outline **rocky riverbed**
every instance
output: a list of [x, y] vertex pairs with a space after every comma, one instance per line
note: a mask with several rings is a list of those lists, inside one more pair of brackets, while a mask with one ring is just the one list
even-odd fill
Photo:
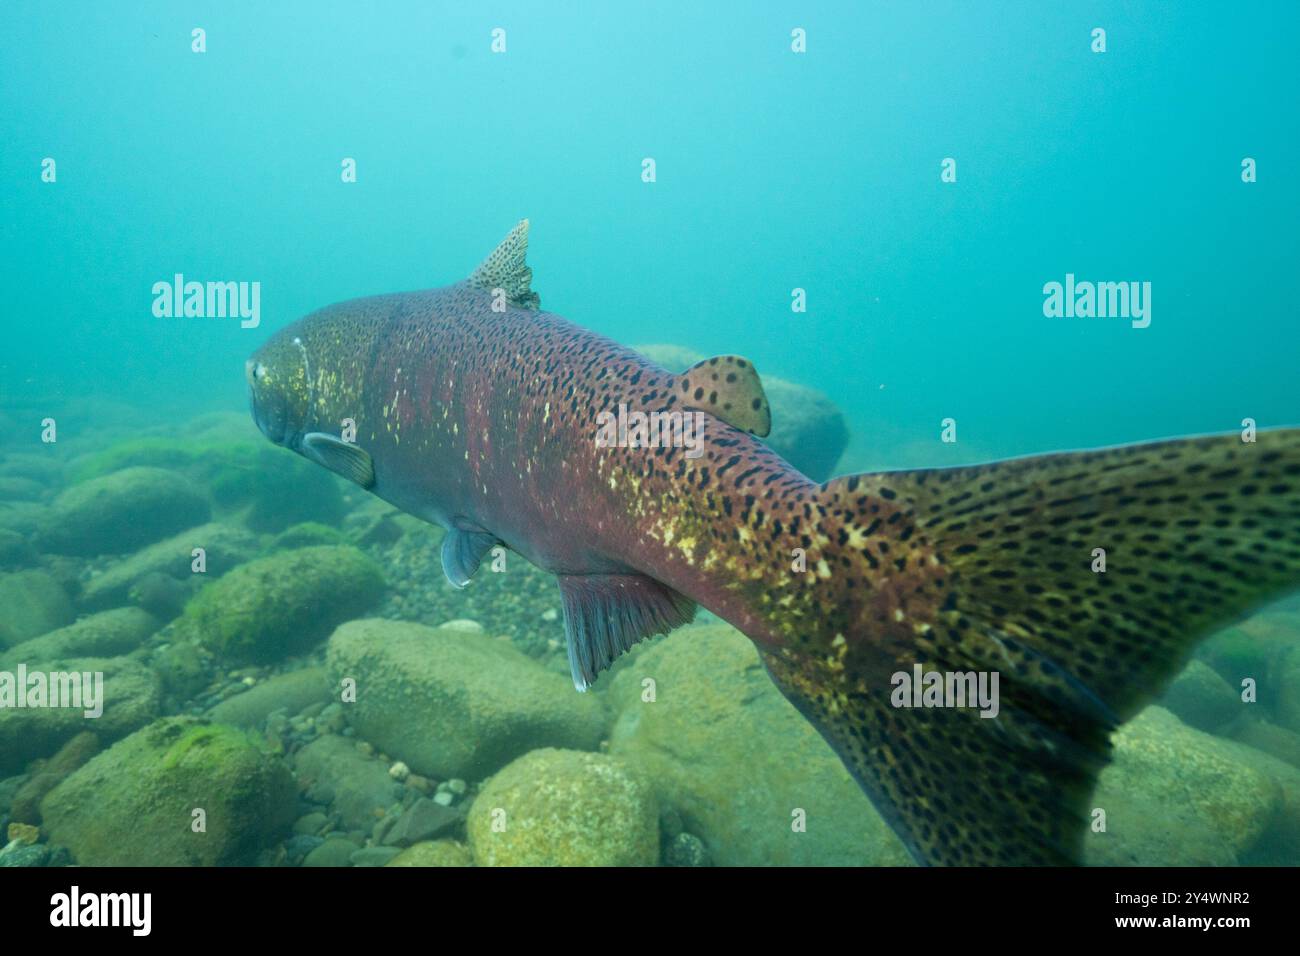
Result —
[[[102, 714], [66, 707], [0, 707], [0, 866], [110, 865], [421, 866], [514, 865], [911, 865], [905, 850], [820, 737], [775, 690], [749, 640], [705, 615], [693, 626], [637, 647], [582, 696], [569, 681], [556, 584], [514, 554], [458, 592], [443, 579], [437, 552], [442, 534], [260, 439], [244, 415], [217, 413], [171, 429], [136, 435], [126, 422], [49, 445], [0, 445], [0, 672], [103, 674]], [[1087, 837], [1087, 860], [1097, 864], [1292, 864], [1300, 862], [1300, 601], [1274, 606], [1208, 640], [1161, 701], [1121, 729], [1094, 802], [1107, 824]], [[813, 417], [780, 440], [819, 450], [811, 467], [830, 469], [843, 447], [833, 413]], [[1242, 680], [1255, 681], [1256, 701], [1243, 701]]]

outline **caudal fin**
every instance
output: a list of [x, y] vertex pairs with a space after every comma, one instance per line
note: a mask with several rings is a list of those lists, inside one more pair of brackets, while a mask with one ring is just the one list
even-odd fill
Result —
[[[1254, 444], [1229, 435], [1019, 459], [975, 467], [855, 476], [827, 482], [817, 494], [817, 540], [826, 542], [803, 637], [764, 657], [776, 682], [827, 738], [920, 862], [934, 864], [1062, 864], [1079, 862], [1095, 778], [1110, 756], [1109, 732], [1165, 689], [1200, 638], [1272, 596], [1300, 585], [1300, 428], [1259, 433]], [[998, 716], [982, 717], [976, 707], [894, 707], [894, 673], [911, 673], [917, 663], [927, 671], [998, 673]]]

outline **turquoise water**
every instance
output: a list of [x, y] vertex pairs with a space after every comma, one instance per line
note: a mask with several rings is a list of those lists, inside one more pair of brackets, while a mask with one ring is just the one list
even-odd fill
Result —
[[[467, 764], [414, 748], [379, 716], [345, 723], [333, 699], [293, 689], [293, 673], [338, 675], [349, 647], [323, 649], [333, 625], [365, 613], [432, 626], [468, 617], [557, 680], [567, 674], [552, 582], [533, 568], [460, 595], [439, 580], [438, 535], [265, 443], [248, 418], [244, 359], [279, 329], [320, 306], [358, 296], [447, 285], [465, 278], [521, 217], [531, 219], [530, 262], [543, 308], [626, 344], [672, 344], [702, 355], [743, 354], [765, 375], [819, 390], [848, 426], [833, 473], [954, 464], [1150, 439], [1300, 424], [1296, 275], [1300, 187], [1288, 166], [1299, 150], [1295, 4], [1125, 3], [416, 4], [12, 2], [0, 14], [0, 288], [5, 334], [0, 381], [0, 599], [15, 606], [0, 652], [104, 612], [144, 608], [125, 642], [83, 636], [64, 646], [148, 668], [130, 679], [160, 682], [142, 711], [153, 721], [198, 715], [271, 680], [289, 702], [229, 721], [268, 747], [265, 794], [298, 788], [274, 807], [286, 826], [230, 839], [229, 854], [200, 862], [300, 863], [330, 831], [359, 851], [387, 845], [319, 787], [346, 758], [299, 753], [319, 740], [363, 742], [369, 764], [347, 770], [364, 803], [461, 807], [508, 763]], [[743, 769], [773, 753], [801, 754], [812, 734], [768, 687], [759, 714], [736, 714], [732, 736], [775, 734], [781, 742], [714, 767], [707, 780], [671, 776], [651, 828], [602, 861], [645, 861], [635, 839], [663, 839], [662, 861], [900, 864], [908, 858], [828, 751], [773, 783]], [[1300, 690], [1279, 691], [1243, 724], [1232, 700], [1243, 673], [1297, 688], [1300, 611], [1292, 598], [1218, 637], [1167, 708], [1187, 725], [1141, 724], [1143, 735], [1208, 734], [1205, 753], [1246, 782], [1224, 802], [1277, 793], [1236, 831], [1179, 848], [1178, 830], [1201, 825], [1193, 811], [1093, 862], [1216, 863], [1300, 862]], [[210, 520], [222, 525], [221, 572], [308, 546], [353, 548], [301, 573], [318, 584], [338, 572], [358, 590], [344, 610], [319, 608], [334, 585], [279, 597], [305, 615], [283, 625], [297, 636], [270, 659], [239, 655], [240, 634], [194, 640], [203, 653], [177, 660], [190, 547], [172, 536]], [[108, 552], [53, 541], [48, 526], [76, 486], [132, 465], [173, 470], [201, 492], [198, 505], [173, 488], [177, 517]], [[261, 319], [156, 316], [154, 286], [180, 273], [190, 280], [259, 283]], [[1044, 316], [1044, 284], [1077, 280], [1150, 283], [1150, 319]], [[630, 670], [597, 691], [613, 721], [593, 732], [579, 706], [564, 718], [580, 729], [537, 742], [583, 753], [655, 746], [625, 716], [637, 690]], [[775, 794], [782, 837], [745, 843], [705, 809], [751, 786]], [[820, 792], [856, 828], [850, 839], [798, 840], [784, 828], [803, 787]], [[44, 745], [0, 764], [0, 822], [21, 822], [14, 796], [72, 737], [55, 728]], [[54, 861], [119, 862], [78, 855], [75, 787], [49, 813], [39, 843]], [[1109, 792], [1200, 786], [1185, 766], [1130, 764]], [[173, 541], [181, 566], [149, 565], [104, 598], [103, 579], [160, 541]], [[702, 709], [746, 680], [724, 663], [682, 693]], [[164, 727], [150, 746], [174, 759], [192, 731]], [[388, 582], [382, 598], [353, 565], [359, 549]], [[281, 831], [318, 813], [330, 818], [296, 845]], [[670, 673], [694, 673], [686, 650], [653, 661]], [[135, 734], [148, 722], [126, 716], [98, 744]], [[46, 416], [58, 420], [57, 448], [40, 442]], [[1139, 794], [1128, 819], [1157, 813]], [[791, 50], [794, 29], [806, 31], [806, 53]], [[450, 824], [442, 838], [471, 840]]]
[[[659, 6], [382, 4], [373, 16], [349, 5], [89, 4], [10, 4], [0, 45], [0, 173], [5, 183], [5, 393], [99, 393], [171, 407], [226, 407], [242, 401], [241, 360], [268, 332], [323, 304], [359, 295], [440, 285], [462, 278], [519, 217], [533, 220], [532, 262], [544, 306], [623, 342], [668, 341], [750, 356], [761, 369], [821, 387], [857, 422], [855, 452], [863, 465], [934, 463], [1236, 428], [1242, 416], [1277, 425], [1296, 420], [1296, 307], [1284, 277], [1293, 271], [1300, 195], [1285, 163], [1296, 151], [1294, 5], [1249, 3], [1228, 13], [1212, 4], [776, 4]], [[220, 321], [163, 322], [152, 317], [150, 286], [175, 274], [262, 282], [262, 328], [244, 331]], [[1066, 275], [1153, 283], [1151, 327], [1043, 318], [1041, 286]], [[935, 440], [944, 416], [960, 423], [956, 449]], [[342, 157], [357, 159], [357, 183], [339, 182]], [[1241, 158], [1258, 160], [1258, 182], [1241, 183]], [[790, 52], [791, 28], [807, 29], [807, 53]], [[56, 185], [39, 181], [43, 157], [58, 161]], [[207, 29], [207, 53], [190, 52], [192, 27]], [[808, 290], [808, 312], [790, 312], [792, 288]], [[958, 160], [957, 183], [939, 182], [943, 158]], [[1093, 27], [1107, 29], [1107, 53], [1090, 52]], [[507, 29], [505, 54], [489, 50], [495, 26]], [[644, 157], [657, 160], [657, 183], [640, 180]]]

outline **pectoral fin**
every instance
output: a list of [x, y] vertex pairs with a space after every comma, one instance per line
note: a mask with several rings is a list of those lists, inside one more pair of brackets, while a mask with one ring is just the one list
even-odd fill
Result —
[[375, 483], [375, 475], [371, 456], [357, 445], [345, 442], [337, 437], [325, 433], [313, 432], [302, 437], [301, 448], [304, 454], [317, 463], [366, 489], [372, 488]]
[[449, 530], [442, 541], [441, 556], [444, 571], [450, 583], [457, 588], [464, 588], [477, 570], [484, 556], [494, 547], [501, 543], [496, 536], [478, 527], [459, 524]]
[[676, 387], [685, 407], [709, 412], [732, 426], [761, 437], [767, 436], [771, 428], [770, 408], [760, 380], [751, 362], [739, 356], [727, 355], [707, 359], [691, 367], [679, 377]]

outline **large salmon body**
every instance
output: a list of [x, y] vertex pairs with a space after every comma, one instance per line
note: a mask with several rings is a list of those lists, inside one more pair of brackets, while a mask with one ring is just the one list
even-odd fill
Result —
[[[753, 365], [736, 356], [719, 356], [678, 375], [540, 308], [526, 263], [526, 220], [465, 281], [440, 289], [359, 299], [321, 309], [279, 332], [246, 363], [253, 414], [266, 437], [335, 471], [407, 512], [447, 528], [441, 558], [449, 580], [464, 587], [490, 549], [502, 544], [558, 577], [574, 684], [582, 691], [631, 644], [685, 623], [702, 604], [753, 639], [778, 687], [822, 733], [920, 863], [1052, 865], [1079, 861], [1092, 786], [1109, 755], [1109, 733], [1168, 685], [1200, 637], [1300, 582], [1300, 428], [1263, 431], [1251, 442], [1236, 434], [1012, 460], [974, 467], [850, 476], [815, 485], [759, 441], [771, 420]], [[994, 687], [997, 700], [976, 705], [974, 687]]]

